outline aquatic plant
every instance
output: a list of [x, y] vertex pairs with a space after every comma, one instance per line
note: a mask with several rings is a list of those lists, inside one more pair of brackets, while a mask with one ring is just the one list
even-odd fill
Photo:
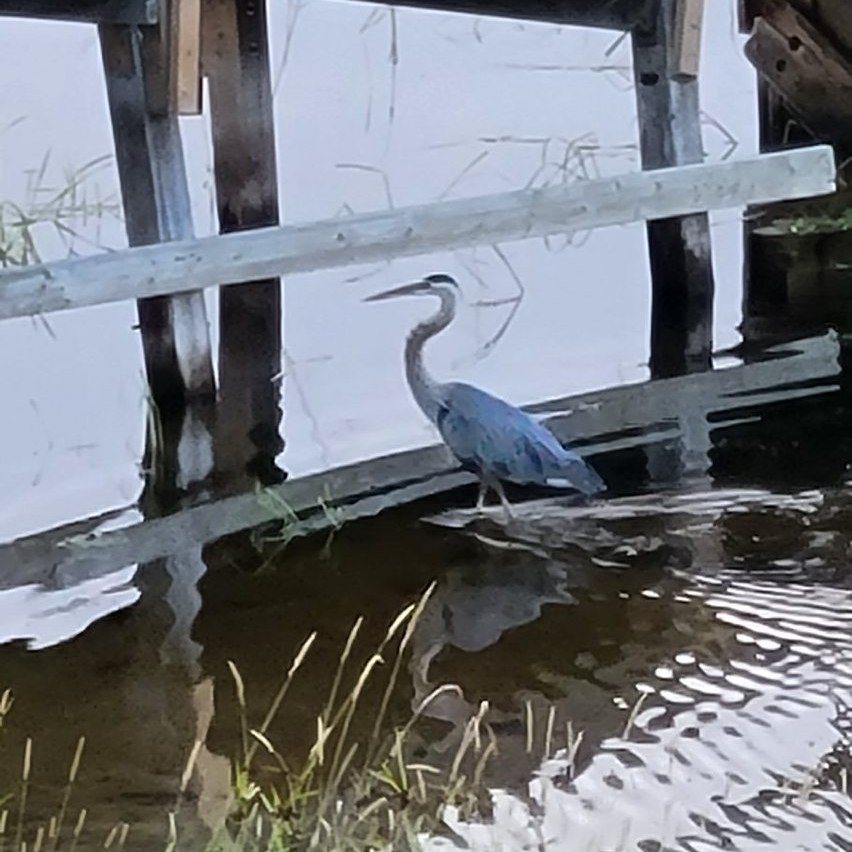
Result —
[[[464, 726], [457, 750], [443, 766], [429, 764], [413, 756], [420, 743], [413, 729], [433, 700], [456, 687], [442, 686], [424, 699], [405, 722], [388, 732], [388, 716], [419, 618], [432, 594], [431, 586], [422, 597], [399, 613], [361, 667], [352, 664], [364, 619], [356, 619], [342, 648], [324, 705], [317, 711], [314, 737], [302, 762], [293, 765], [274, 745], [269, 730], [301, 670], [308, 666], [317, 634], [310, 634], [292, 658], [283, 681], [258, 726], [250, 728], [248, 690], [235, 664], [229, 663], [239, 713], [238, 754], [232, 762], [231, 803], [227, 816], [210, 841], [206, 852], [292, 852], [309, 849], [360, 850], [420, 848], [419, 839], [439, 827], [446, 806], [465, 817], [481, 811], [484, 770], [496, 747], [484, 721], [489, 706], [484, 701]], [[0, 800], [0, 848], [16, 852], [76, 847], [85, 842], [95, 842], [87, 828], [87, 808], [80, 809], [72, 827], [67, 822], [70, 799], [83, 758], [85, 739], [80, 737], [69, 767], [65, 788], [55, 814], [44, 825], [30, 825], [26, 814], [32, 772], [33, 740], [26, 737], [19, 790]], [[175, 808], [164, 814], [166, 852], [181, 848], [177, 817], [203, 743], [196, 743], [184, 769]], [[133, 832], [130, 823], [120, 821], [96, 841], [99, 847], [122, 850]], [[12, 704], [10, 691], [0, 695], [0, 731]], [[378, 702], [364, 698], [369, 685], [371, 696], [380, 695]], [[370, 734], [360, 739], [352, 732], [367, 729]]]
[[[118, 194], [114, 191], [106, 195], [101, 195], [99, 182], [95, 178], [112, 164], [112, 155], [99, 156], [78, 168], [67, 170], [60, 184], [53, 184], [47, 178], [50, 156], [49, 151], [44, 157], [39, 167], [28, 172], [24, 197], [19, 201], [0, 199], [0, 267], [15, 267], [42, 262], [40, 229], [47, 228], [54, 237], [58, 237], [70, 256], [77, 253], [78, 246], [83, 245], [98, 249], [103, 248], [99, 228], [107, 220], [121, 220], [121, 206]], [[85, 229], [91, 222], [96, 226], [92, 237], [86, 235]]]
[[[468, 721], [457, 753], [448, 766], [439, 767], [414, 759], [413, 727], [433, 699], [450, 687], [440, 688], [422, 702], [405, 725], [383, 734], [384, 722], [416, 624], [432, 591], [405, 609], [391, 623], [383, 639], [359, 669], [349, 672], [352, 654], [364, 620], [360, 618], [353, 624], [338, 661], [325, 704], [317, 715], [314, 739], [301, 766], [291, 766], [269, 738], [268, 729], [316, 641], [316, 633], [309, 635], [296, 654], [259, 728], [249, 729], [245, 686], [236, 666], [230, 664], [240, 715], [241, 753], [233, 768], [234, 807], [225, 825], [211, 843], [210, 852], [235, 848], [244, 852], [267, 852], [316, 848], [346, 850], [419, 848], [418, 836], [438, 825], [444, 807], [450, 804], [467, 814], [476, 808], [484, 766], [494, 751], [493, 740], [486, 745], [483, 721], [487, 703]], [[378, 708], [364, 700], [367, 684], [374, 685], [389, 668]], [[362, 721], [372, 718], [371, 735], [363, 742], [352, 737], [353, 722], [359, 714]], [[254, 780], [258, 773], [276, 779], [265, 783]], [[259, 765], [264, 759], [269, 765], [264, 772]]]
[[[24, 745], [20, 782], [17, 792], [0, 793], [0, 849], [6, 850], [6, 839], [12, 836], [11, 852], [25, 852], [30, 848], [36, 852], [49, 849], [57, 850], [66, 838], [66, 819], [70, 800], [80, 767], [85, 746], [85, 737], [80, 737], [70, 764], [65, 785], [59, 807], [46, 823], [36, 827], [31, 847], [24, 838], [32, 770], [33, 742], [32, 737], [26, 737]], [[87, 812], [84, 807], [79, 812], [73, 828], [68, 836], [71, 851], [76, 848], [85, 825]], [[7, 718], [12, 708], [13, 702], [11, 690], [7, 688], [0, 696], [0, 731], [7, 726]], [[123, 823], [114, 827], [108, 845], [112, 845], [113, 840], [120, 836], [121, 842], [118, 848], [122, 847], [129, 831], [129, 824]]]

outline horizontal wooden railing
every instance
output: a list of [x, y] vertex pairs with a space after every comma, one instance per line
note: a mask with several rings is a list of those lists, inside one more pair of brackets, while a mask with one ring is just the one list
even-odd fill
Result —
[[124, 300], [171, 294], [277, 276], [509, 241], [780, 200], [828, 194], [835, 189], [834, 151], [828, 146], [814, 146], [741, 160], [639, 172], [545, 188], [531, 189], [387, 210], [291, 226], [263, 228], [218, 236], [163, 243], [0, 273], [0, 320]]

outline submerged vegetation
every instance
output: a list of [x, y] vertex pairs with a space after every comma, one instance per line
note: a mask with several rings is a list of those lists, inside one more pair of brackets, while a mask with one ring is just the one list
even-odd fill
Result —
[[[442, 825], [443, 811], [450, 806], [454, 815], [470, 816], [487, 810], [488, 798], [483, 778], [489, 760], [496, 752], [495, 738], [485, 720], [489, 705], [484, 701], [463, 727], [456, 750], [437, 766], [419, 757], [419, 738], [414, 728], [433, 700], [456, 687], [444, 685], [425, 698], [402, 725], [389, 725], [390, 707], [419, 618], [432, 592], [430, 588], [418, 602], [409, 605], [392, 621], [383, 638], [361, 665], [354, 665], [356, 644], [364, 622], [360, 617], [351, 628], [335, 669], [324, 705], [318, 709], [314, 731], [305, 733], [308, 754], [295, 765], [277, 750], [269, 731], [301, 669], [310, 666], [310, 654], [318, 634], [312, 632], [294, 655], [282, 683], [257, 727], [250, 727], [246, 686], [235, 664], [228, 663], [239, 710], [238, 753], [232, 761], [230, 801], [227, 813], [207, 845], [207, 852], [289, 852], [311, 849], [347, 850], [420, 849], [422, 841]], [[85, 740], [81, 736], [67, 775], [67, 783], [55, 814], [43, 825], [28, 816], [27, 802], [32, 773], [33, 740], [26, 738], [19, 789], [0, 796], [0, 848], [13, 852], [76, 847], [94, 843], [100, 848], [122, 849], [133, 840], [133, 826], [125, 821], [111, 827], [103, 838], [87, 828], [88, 809], [69, 807], [84, 755]], [[164, 850], [180, 849], [180, 811], [203, 743], [195, 742], [179, 783], [174, 808], [164, 814]], [[0, 696], [0, 733], [13, 703], [10, 690]], [[357, 729], [371, 732], [360, 740], [353, 732]], [[364, 699], [369, 685], [371, 700]]]

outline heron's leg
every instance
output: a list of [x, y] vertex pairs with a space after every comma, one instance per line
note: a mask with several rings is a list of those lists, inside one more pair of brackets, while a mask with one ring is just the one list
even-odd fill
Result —
[[501, 504], [508, 520], [512, 520], [514, 517], [513, 511], [510, 503], [499, 480], [495, 479], [491, 484], [494, 489], [497, 493], [500, 499]]
[[485, 499], [488, 490], [488, 486], [484, 480], [479, 480], [479, 491], [475, 511], [478, 513], [482, 513], [484, 509]]

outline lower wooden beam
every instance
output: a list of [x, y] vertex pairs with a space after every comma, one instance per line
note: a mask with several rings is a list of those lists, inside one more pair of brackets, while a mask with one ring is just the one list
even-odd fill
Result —
[[[291, 522], [294, 512], [302, 518], [289, 529], [295, 535], [307, 534], [472, 483], [472, 475], [458, 470], [446, 446], [440, 444], [356, 463], [289, 481], [272, 487], [189, 507], [166, 517], [134, 521], [122, 527], [116, 515], [101, 519], [109, 522], [101, 532], [80, 522], [0, 547], [0, 589], [38, 582], [50, 585], [70, 585], [129, 564], [149, 562], [269, 521]], [[724, 428], [723, 412], [733, 419], [743, 407], [753, 414], [756, 406], [773, 405], [781, 401], [837, 392], [840, 381], [840, 346], [836, 333], [787, 345], [787, 357], [692, 376], [612, 388], [531, 405], [529, 410], [543, 416], [559, 439], [584, 443], [578, 450], [586, 455], [647, 446], [654, 442], [684, 439], [676, 418], [686, 392], [714, 414], [714, 428]]]

